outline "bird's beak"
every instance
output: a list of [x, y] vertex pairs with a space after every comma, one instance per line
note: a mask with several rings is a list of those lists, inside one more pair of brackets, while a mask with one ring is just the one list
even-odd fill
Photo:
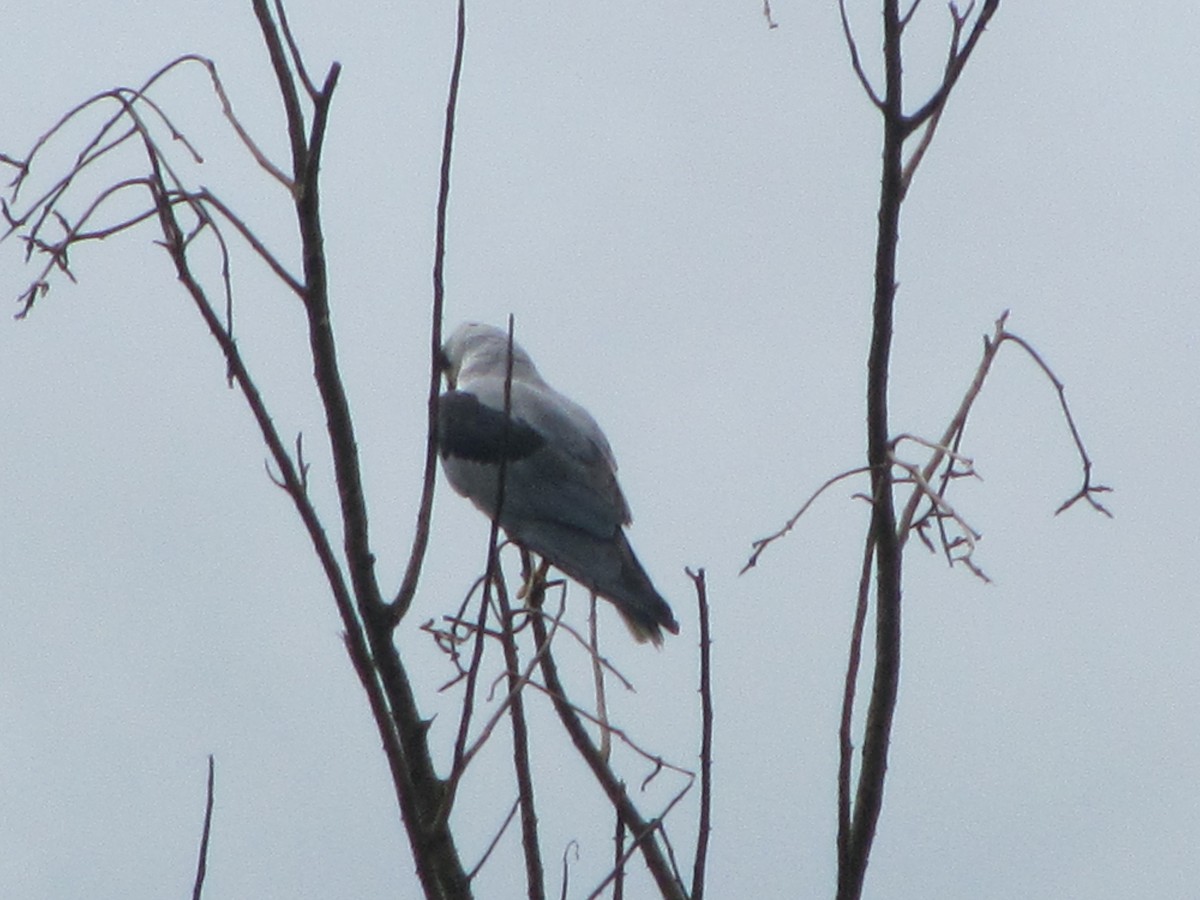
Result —
[[456, 387], [456, 377], [457, 373], [452, 367], [449, 359], [443, 349], [439, 350], [437, 362], [442, 373], [445, 376], [449, 389], [454, 390]]

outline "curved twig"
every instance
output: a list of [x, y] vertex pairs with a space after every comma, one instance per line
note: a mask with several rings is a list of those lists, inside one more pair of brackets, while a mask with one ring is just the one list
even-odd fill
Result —
[[1094, 509], [1112, 519], [1112, 514], [1108, 509], [1095, 499], [1094, 494], [1111, 492], [1113, 488], [1103, 485], [1092, 485], [1091, 478], [1093, 464], [1085, 449], [1084, 444], [1066, 399], [1065, 386], [1039, 354], [1026, 340], [1006, 331], [1003, 336], [1003, 340], [1011, 341], [1021, 347], [1033, 360], [1051, 382], [1057, 393], [1062, 411], [1067, 423], [1083, 467], [1083, 483], [1079, 491], [1066, 500], [1056, 511], [1055, 515], [1060, 514], [1082, 499], [1087, 501]]
[[869, 472], [870, 466], [861, 466], [840, 473], [829, 478], [809, 497], [795, 514], [776, 532], [752, 543], [753, 552], [739, 573], [740, 576], [757, 565], [759, 558], [769, 545], [790, 533], [800, 519], [823, 492], [838, 482], [851, 477]]
[[851, 63], [855, 74], [868, 98], [880, 110], [884, 110], [884, 103], [875, 90], [865, 72], [858, 51], [857, 44], [852, 32], [845, 6], [845, 0], [839, 0], [839, 10], [844, 37], [851, 57]]

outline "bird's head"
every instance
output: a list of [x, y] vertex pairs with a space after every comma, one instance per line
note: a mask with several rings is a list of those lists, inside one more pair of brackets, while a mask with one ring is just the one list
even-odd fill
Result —
[[[442, 346], [440, 363], [450, 389], [456, 389], [459, 382], [483, 375], [503, 374], [507, 369], [508, 337], [506, 332], [493, 326], [481, 323], [469, 322], [459, 325]], [[530, 380], [539, 378], [536, 368], [528, 354], [515, 341], [512, 346], [513, 380]]]

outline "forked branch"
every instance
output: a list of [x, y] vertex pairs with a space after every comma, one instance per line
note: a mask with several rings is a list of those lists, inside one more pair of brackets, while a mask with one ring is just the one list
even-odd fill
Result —
[[[302, 520], [324, 572], [343, 623], [347, 650], [368, 696], [392, 772], [395, 790], [427, 897], [469, 897], [469, 884], [448, 829], [436, 821], [442, 791], [429, 754], [425, 723], [419, 715], [408, 678], [392, 640], [392, 627], [376, 582], [356, 442], [349, 405], [338, 366], [332, 329], [318, 186], [319, 163], [340, 68], [333, 63], [319, 89], [309, 78], [278, 2], [275, 21], [265, 0], [252, 0], [287, 114], [287, 133], [292, 151], [292, 174], [287, 176], [265, 156], [233, 111], [229, 96], [211, 60], [189, 54], [170, 62], [137, 89], [122, 88], [98, 94], [71, 110], [40, 137], [23, 159], [5, 158], [17, 171], [3, 209], [9, 235], [19, 234], [29, 253], [45, 256], [44, 267], [21, 295], [22, 315], [48, 290], [55, 271], [71, 278], [71, 250], [155, 220], [177, 277], [224, 355], [228, 379], [241, 391], [269, 449], [269, 476], [287, 493]], [[340, 506], [344, 556], [340, 559], [309, 499], [307, 468], [299, 451], [293, 459], [278, 432], [232, 335], [233, 291], [229, 251], [223, 227], [231, 227], [301, 301], [307, 317], [315, 381], [324, 406]], [[164, 75], [190, 63], [204, 66], [224, 114], [242, 145], [268, 175], [288, 188], [301, 234], [302, 275], [293, 275], [257, 238], [252, 226], [212, 193], [189, 185], [169, 153], [187, 152], [192, 162], [202, 161], [199, 151], [148, 93]], [[65, 125], [86, 110], [108, 102], [116, 107], [76, 155], [72, 167], [31, 203], [20, 197], [45, 146], [65, 132]], [[146, 171], [110, 185], [82, 203], [82, 213], [70, 214], [67, 202], [82, 189], [80, 175], [123, 148], [137, 151]], [[223, 316], [191, 259], [198, 237], [211, 234], [220, 249], [219, 278], [224, 296]], [[113, 197], [145, 190], [147, 206], [112, 223], [101, 220]], [[307, 122], [303, 104], [310, 105], [311, 122]], [[165, 129], [169, 142], [158, 139]]]

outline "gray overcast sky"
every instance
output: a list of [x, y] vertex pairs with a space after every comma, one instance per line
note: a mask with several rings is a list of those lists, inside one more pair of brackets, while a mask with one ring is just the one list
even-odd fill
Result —
[[[607, 648], [640, 691], [614, 698], [615, 715], [644, 745], [688, 766], [696, 754], [695, 614], [684, 565], [708, 567], [715, 628], [718, 788], [710, 875], [712, 896], [808, 897], [833, 894], [837, 715], [865, 512], [849, 485], [833, 491], [748, 576], [735, 577], [754, 539], [777, 528], [826, 477], [862, 460], [863, 380], [878, 178], [879, 122], [853, 79], [833, 2], [773, 2], [778, 29], [768, 30], [757, 2], [617, 3], [470, 7], [447, 261], [447, 320], [515, 318], [519, 337], [550, 381], [593, 411], [612, 441], [635, 517], [631, 539], [683, 625], [661, 652], [633, 644], [609, 613]], [[867, 885], [871, 898], [1191, 898], [1200, 882], [1200, 619], [1194, 586], [1197, 426], [1200, 210], [1200, 12], [1191, 4], [1094, 2], [1086, 6], [1006, 1], [968, 68], [910, 195], [902, 225], [893, 429], [939, 435], [972, 374], [984, 335], [1003, 309], [1060, 375], [1116, 516], [1052, 512], [1078, 486], [1079, 468], [1052, 388], [1020, 354], [1004, 352], [973, 416], [965, 446], [985, 480], [961, 486], [956, 506], [984, 535], [976, 558], [995, 581], [989, 587], [914, 548], [907, 569], [903, 678], [884, 813]], [[76, 253], [77, 287], [60, 281], [27, 321], [0, 323], [0, 799], [0, 897], [178, 898], [189, 891], [202, 811], [205, 754], [217, 756], [217, 809], [206, 898], [416, 896], [379, 743], [339, 638], [339, 623], [294, 514], [263, 473], [263, 451], [238, 395], [225, 388], [220, 357], [145, 231]], [[453, 5], [290, 2], [292, 23], [313, 69], [344, 63], [325, 159], [325, 203], [337, 332], [359, 427], [382, 579], [398, 582], [411, 534], [421, 456], [433, 211]], [[240, 114], [276, 161], [285, 160], [280, 111], [249, 4], [44, 2], [7, 23], [0, 151], [17, 154], [63, 111], [94, 90], [133, 84], [182, 51], [215, 57]], [[244, 255], [239, 264], [239, 337], [285, 434], [305, 431], [322, 509], [332, 509], [298, 306]], [[236, 152], [199, 67], [172, 75], [159, 96], [207, 157], [191, 176], [227, 196], [289, 262], [296, 256], [285, 196]], [[578, 838], [577, 890], [606, 871], [608, 826], [566, 744], [552, 735], [539, 747], [547, 859]], [[443, 485], [416, 623], [451, 610], [482, 566], [487, 522]], [[510, 804], [502, 741], [467, 785], [464, 854], [479, 854]], [[941, 68], [949, 16], [931, 3], [916, 22], [906, 63], [914, 103]], [[402, 637], [444, 750], [454, 699], [432, 693], [450, 671], [415, 627]], [[509, 838], [480, 897], [512, 897], [520, 863]], [[877, 3], [849, 2], [869, 71], [876, 72]], [[11, 298], [24, 286], [17, 245], [1, 246], [0, 285]], [[694, 839], [685, 802], [673, 833], [686, 858]], [[678, 785], [663, 779], [642, 804], [651, 811]]]

